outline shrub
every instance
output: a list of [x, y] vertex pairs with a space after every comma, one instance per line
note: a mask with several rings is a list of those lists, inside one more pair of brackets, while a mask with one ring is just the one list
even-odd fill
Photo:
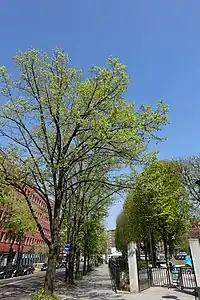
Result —
[[34, 300], [61, 300], [61, 297], [57, 295], [53, 294], [51, 295], [47, 295], [44, 293], [44, 289], [42, 289], [40, 290], [35, 292], [31, 295], [31, 299]]

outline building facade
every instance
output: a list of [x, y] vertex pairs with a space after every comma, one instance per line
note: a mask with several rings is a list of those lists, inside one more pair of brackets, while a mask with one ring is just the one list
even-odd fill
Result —
[[115, 230], [111, 230], [107, 231], [108, 238], [107, 243], [108, 250], [110, 248], [114, 248], [116, 247], [115, 238]]
[[[31, 200], [37, 216], [40, 223], [47, 238], [50, 239], [50, 227], [49, 220], [46, 203], [45, 202], [40, 195], [40, 194], [29, 188], [26, 188], [25, 191], [27, 195]], [[31, 233], [27, 232], [24, 236], [24, 240], [20, 243], [14, 242], [12, 248], [13, 254], [18, 253], [34, 253], [36, 248], [41, 248], [45, 246], [45, 244], [37, 228], [36, 231]], [[12, 242], [9, 238], [8, 234], [4, 228], [0, 228], [0, 250], [1, 258], [10, 252]], [[4, 210], [6, 209], [0, 208], [0, 220], [4, 220], [4, 214], [8, 213]], [[22, 195], [18, 193], [17, 198], [20, 199], [22, 198]]]

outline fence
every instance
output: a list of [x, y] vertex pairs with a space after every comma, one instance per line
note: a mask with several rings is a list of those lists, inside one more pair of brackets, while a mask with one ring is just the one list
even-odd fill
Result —
[[129, 282], [128, 267], [128, 263], [127, 259], [122, 258], [118, 258], [116, 259], [112, 258], [111, 260], [110, 258], [108, 265], [110, 273], [111, 283], [112, 288], [117, 294], [117, 290], [129, 290], [130, 288]]
[[138, 274], [138, 280], [139, 288], [140, 292], [144, 290], [149, 288], [150, 286], [150, 273], [148, 265], [148, 261], [146, 260], [137, 260]]
[[179, 287], [183, 290], [184, 289], [194, 289], [196, 286], [196, 281], [194, 272], [192, 268], [182, 267], [178, 267], [176, 271], [170, 271], [169, 269], [165, 268], [150, 268], [150, 278], [151, 286], [172, 287]]

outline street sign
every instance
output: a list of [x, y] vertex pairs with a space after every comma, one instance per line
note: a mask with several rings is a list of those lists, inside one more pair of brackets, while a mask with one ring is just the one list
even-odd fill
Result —
[[66, 244], [64, 248], [64, 252], [69, 253], [70, 251], [70, 244]]

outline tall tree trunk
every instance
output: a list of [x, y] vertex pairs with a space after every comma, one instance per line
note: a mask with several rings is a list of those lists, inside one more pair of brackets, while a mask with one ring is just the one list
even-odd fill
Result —
[[67, 253], [66, 258], [66, 262], [65, 277], [65, 282], [68, 282], [69, 272], [69, 253]]
[[76, 254], [76, 265], [75, 276], [77, 277], [79, 273], [80, 267], [80, 250], [78, 250]]
[[86, 273], [87, 263], [87, 254], [85, 248], [84, 251], [84, 256], [83, 269], [83, 275], [87, 274]]
[[168, 255], [167, 242], [166, 238], [163, 239], [164, 244], [164, 248], [165, 256], [166, 266], [168, 266]]
[[17, 259], [17, 260], [16, 264], [19, 265], [20, 265], [21, 255], [21, 250], [20, 252], [21, 244], [21, 239], [18, 245]]
[[66, 282], [70, 284], [73, 284], [74, 282], [74, 270], [75, 254], [76, 250], [74, 245], [71, 242], [70, 244], [70, 253], [67, 255], [69, 256], [68, 261], [68, 276], [66, 276]]
[[154, 234], [152, 234], [152, 257], [153, 255], [152, 260], [152, 265], [155, 269], [156, 265], [157, 259], [156, 251], [156, 247]]
[[141, 253], [140, 244], [138, 241], [137, 246], [137, 256], [140, 261], [141, 258]]
[[46, 295], [47, 294], [53, 294], [54, 290], [55, 281], [56, 269], [57, 251], [58, 253], [56, 245], [52, 244], [49, 247], [49, 254], [48, 258], [47, 269], [46, 273], [44, 287]]
[[90, 272], [90, 257], [91, 256], [87, 255], [87, 272]]
[[13, 245], [15, 240], [15, 236], [12, 240], [10, 247], [7, 261], [7, 266], [11, 261], [12, 259], [13, 261]]

